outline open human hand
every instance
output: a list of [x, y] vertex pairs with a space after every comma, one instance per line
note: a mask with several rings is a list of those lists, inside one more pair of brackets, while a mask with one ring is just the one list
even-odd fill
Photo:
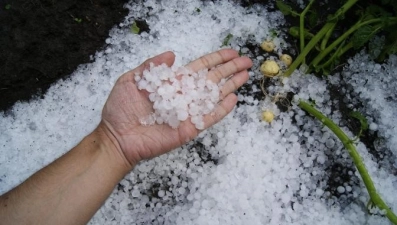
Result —
[[[136, 73], [140, 74], [150, 67], [150, 63], [157, 65], [164, 63], [171, 67], [173, 64], [176, 56], [171, 52], [166, 52], [147, 60], [142, 64], [136, 68], [124, 74], [118, 79], [109, 96], [102, 113], [102, 121], [98, 128], [106, 132], [108, 137], [112, 140], [119, 154], [121, 154], [131, 166], [135, 166], [139, 161], [160, 155], [182, 145], [197, 136], [200, 131], [188, 119], [184, 121], [175, 129], [166, 124], [156, 124], [149, 126], [145, 126], [140, 123], [140, 119], [150, 114], [153, 110], [153, 104], [148, 100], [149, 93], [144, 90], [139, 90], [136, 85], [134, 77]], [[207, 128], [218, 122], [229, 113], [237, 103], [237, 97], [233, 92], [247, 81], [249, 77], [247, 70], [252, 66], [252, 61], [246, 57], [240, 57], [235, 50], [228, 49], [224, 49], [213, 53], [203, 56], [185, 66], [194, 71], [198, 71], [204, 69], [211, 69], [208, 74], [207, 79], [211, 80], [215, 83], [219, 83], [223, 78], [227, 79], [226, 83], [221, 87], [220, 100], [213, 113], [204, 116], [204, 127]]]

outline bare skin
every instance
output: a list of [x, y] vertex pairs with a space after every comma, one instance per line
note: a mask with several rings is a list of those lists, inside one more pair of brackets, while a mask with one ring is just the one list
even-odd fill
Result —
[[[188, 120], [182, 122], [178, 128], [174, 129], [166, 125], [141, 126], [138, 119], [152, 112], [152, 104], [148, 99], [148, 93], [137, 88], [134, 79], [135, 73], [139, 73], [148, 68], [150, 63], [157, 65], [164, 63], [170, 66], [174, 63], [175, 57], [172, 52], [166, 52], [153, 58], [149, 59], [135, 69], [124, 74], [119, 78], [109, 96], [102, 113], [102, 120], [96, 129], [82, 140], [77, 146], [55, 161], [33, 175], [24, 182], [10, 191], [0, 196], [0, 224], [86, 224], [100, 207], [112, 191], [117, 183], [141, 161], [155, 157], [168, 152], [184, 144], [197, 136], [200, 131]], [[221, 91], [222, 100], [218, 105], [213, 113], [204, 117], [205, 128], [212, 126], [232, 111], [237, 101], [237, 97], [233, 92], [248, 80], [248, 74], [247, 69], [253, 65], [248, 57], [240, 57], [235, 50], [225, 49], [204, 56], [186, 65], [194, 71], [217, 67], [209, 72], [208, 78], [217, 83], [223, 78], [228, 79]]]

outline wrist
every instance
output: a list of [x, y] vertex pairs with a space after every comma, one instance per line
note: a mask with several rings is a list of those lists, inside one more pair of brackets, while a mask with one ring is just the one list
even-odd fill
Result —
[[127, 170], [128, 173], [135, 165], [136, 164], [129, 162], [122, 150], [120, 144], [112, 132], [106, 125], [102, 120], [101, 122], [91, 135], [95, 136], [99, 143], [99, 148], [102, 150], [112, 158], [114, 159], [115, 163]]

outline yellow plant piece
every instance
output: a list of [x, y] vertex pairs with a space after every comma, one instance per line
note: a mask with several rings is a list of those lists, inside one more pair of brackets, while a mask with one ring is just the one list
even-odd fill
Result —
[[260, 69], [261, 73], [265, 76], [269, 77], [273, 77], [277, 75], [278, 75], [280, 68], [278, 64], [273, 60], [267, 60], [261, 65]]
[[266, 111], [263, 111], [262, 116], [262, 120], [267, 122], [270, 123], [273, 121], [274, 117], [275, 117], [273, 112], [268, 110], [264, 110]]
[[292, 61], [292, 57], [290, 55], [286, 54], [282, 54], [280, 57], [280, 60], [288, 67], [291, 65]]
[[262, 41], [261, 47], [264, 51], [269, 52], [273, 52], [275, 48], [275, 44], [271, 41], [264, 41], [263, 43]]

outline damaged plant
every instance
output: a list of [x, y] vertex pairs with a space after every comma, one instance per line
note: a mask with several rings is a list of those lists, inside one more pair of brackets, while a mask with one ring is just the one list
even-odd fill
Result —
[[[385, 38], [385, 42], [382, 49], [376, 54], [371, 54], [381, 62], [387, 55], [397, 53], [397, 31], [394, 29], [397, 24], [397, 1], [383, 0], [381, 5], [370, 4], [365, 7], [361, 7], [355, 12], [349, 12], [349, 15], [355, 15], [353, 25], [344, 30], [339, 26], [342, 22], [346, 23], [345, 19], [345, 15], [359, 0], [348, 0], [333, 14], [327, 16], [326, 23], [315, 33], [307, 27], [318, 19], [316, 12], [309, 10], [316, 0], [311, 0], [304, 10], [300, 13], [293, 10], [292, 7], [286, 4], [282, 0], [277, 0], [277, 5], [284, 15], [290, 15], [294, 17], [299, 17], [299, 27], [291, 27], [288, 32], [294, 37], [299, 38], [300, 53], [288, 69], [283, 75], [290, 76], [294, 70], [301, 66], [304, 72], [310, 73], [313, 72], [325, 75], [329, 74], [340, 62], [340, 58], [351, 49], [358, 50], [365, 46], [375, 35], [381, 32]], [[335, 34], [338, 29], [344, 32], [340, 35]], [[385, 10], [389, 8], [393, 10]]]
[[[338, 26], [344, 19], [345, 15], [359, 0], [348, 0], [333, 14], [328, 16], [324, 25], [315, 33], [309, 29], [309, 24], [313, 24], [313, 20], [317, 21], [318, 19], [316, 12], [309, 10], [316, 0], [311, 0], [301, 13], [295, 11], [281, 0], [277, 0], [277, 5], [284, 15], [290, 15], [294, 17], [299, 17], [299, 26], [290, 28], [288, 32], [299, 40], [300, 53], [283, 74], [284, 76], [288, 77], [298, 68], [305, 73], [310, 73], [314, 72], [317, 74], [328, 75], [340, 62], [341, 57], [351, 49], [358, 50], [367, 45], [370, 40], [376, 35], [382, 32], [386, 41], [380, 51], [378, 48], [378, 54], [371, 54], [371, 49], [369, 49], [370, 54], [379, 61], [383, 61], [388, 55], [397, 53], [397, 31], [394, 29], [397, 24], [397, 1], [383, 0], [381, 6], [371, 4], [366, 7], [361, 7], [356, 13], [356, 19], [351, 27], [344, 30]], [[356, 139], [352, 139], [347, 136], [338, 125], [319, 111], [312, 105], [302, 100], [298, 100], [298, 106], [320, 121], [332, 131], [344, 145], [353, 161], [365, 185], [370, 197], [367, 207], [378, 207], [393, 224], [397, 224], [397, 217], [378, 193], [365, 165], [355, 146], [355, 142], [361, 134], [368, 126], [364, 117], [356, 114], [350, 116], [360, 120], [361, 128], [359, 133]], [[335, 35], [336, 30], [342, 31], [342, 35]], [[394, 13], [390, 13], [385, 7], [391, 8]]]

